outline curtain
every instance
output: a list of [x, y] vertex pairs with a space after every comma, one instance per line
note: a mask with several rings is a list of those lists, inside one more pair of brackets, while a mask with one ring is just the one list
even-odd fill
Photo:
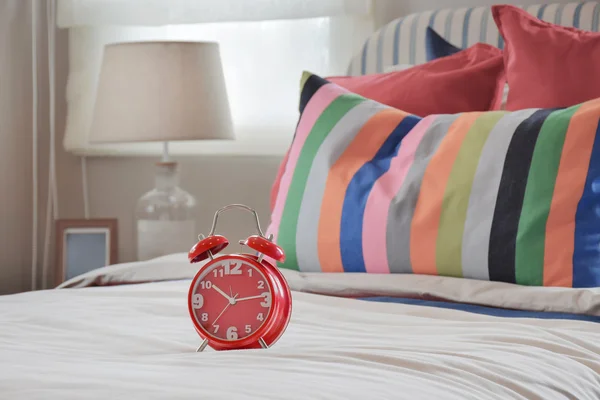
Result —
[[301, 19], [323, 17], [369, 15], [371, 4], [371, 0], [58, 0], [57, 22], [60, 27], [118, 25], [135, 26], [144, 26], [222, 22], [260, 21], [290, 19]]
[[78, 154], [99, 154], [156, 153], [160, 145], [143, 143], [111, 145], [89, 144], [87, 137], [92, 117], [96, 89], [104, 46], [110, 43], [137, 41], [172, 40], [214, 41], [219, 43], [227, 90], [236, 136], [235, 142], [219, 143], [171, 143], [171, 151], [176, 154], [201, 152], [218, 153], [283, 154], [290, 143], [298, 117], [299, 81], [304, 70], [327, 76], [343, 74], [352, 58], [373, 29], [369, 12], [370, 2], [359, 0], [290, 0], [286, 1], [264, 0], [220, 0], [216, 1], [174, 0], [167, 1], [83, 0], [59, 0], [57, 14], [59, 24], [69, 28], [70, 72], [67, 90], [68, 114], [64, 143], [65, 149]]

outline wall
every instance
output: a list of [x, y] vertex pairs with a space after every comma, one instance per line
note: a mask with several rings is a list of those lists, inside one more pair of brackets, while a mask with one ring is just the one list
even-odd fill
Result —
[[[269, 193], [280, 161], [280, 157], [236, 157], [199, 156], [195, 157], [175, 158], [179, 162], [181, 187], [191, 193], [198, 201], [197, 231], [206, 235], [211, 227], [213, 216], [216, 210], [225, 205], [233, 203], [241, 203], [256, 209], [261, 222], [261, 227], [266, 228], [269, 220]], [[136, 202], [141, 195], [152, 188], [154, 184], [154, 164], [159, 158], [144, 157], [136, 158], [89, 158], [87, 163], [91, 217], [119, 217], [120, 261], [131, 261], [135, 259], [135, 241], [134, 210]], [[229, 238], [232, 244], [255, 233], [253, 221], [250, 214], [236, 210], [224, 214], [219, 219], [218, 232]], [[238, 251], [240, 247], [231, 245], [228, 250]]]
[[[0, 294], [20, 292], [31, 289], [33, 191], [32, 172], [32, 116], [33, 103], [31, 2], [22, 0], [0, 0], [0, 163]], [[280, 159], [279, 157], [233, 157], [225, 159], [216, 157], [187, 157], [180, 160], [182, 186], [190, 191], [199, 201], [198, 230], [205, 233], [209, 230], [215, 210], [226, 204], [240, 202], [256, 208], [264, 227], [268, 223], [269, 193]], [[135, 260], [135, 244], [133, 210], [138, 197], [153, 186], [155, 158], [100, 158], [87, 159], [87, 167], [91, 217], [119, 217], [119, 254], [122, 262]], [[66, 114], [65, 91], [68, 73], [68, 36], [66, 30], [56, 30], [56, 150], [58, 194], [58, 214], [60, 218], [84, 218], [81, 159], [63, 151], [61, 146]], [[36, 0], [38, 13], [37, 33], [38, 119], [38, 232], [38, 288], [41, 288], [48, 183], [49, 137], [49, 92], [46, 0]], [[253, 225], [248, 215], [233, 212], [220, 219], [219, 230], [236, 241], [253, 233]], [[48, 255], [49, 267], [46, 281], [49, 288], [54, 280], [54, 238], [52, 234]]]
[[[17, 292], [30, 289], [32, 253], [32, 144], [31, 127], [32, 111], [31, 2], [20, 0], [0, 0], [0, 140], [0, 188], [0, 294]], [[209, 231], [214, 211], [225, 204], [240, 202], [256, 208], [264, 227], [269, 221], [269, 191], [281, 157], [234, 157], [226, 158], [197, 156], [180, 159], [182, 186], [191, 192], [199, 201], [198, 233]], [[155, 158], [108, 158], [96, 157], [87, 159], [87, 172], [91, 217], [118, 217], [120, 226], [119, 243], [120, 262], [135, 260], [135, 244], [133, 211], [137, 198], [153, 186]], [[66, 111], [65, 92], [68, 70], [68, 38], [65, 31], [59, 29], [56, 34], [56, 145], [59, 204], [59, 217], [64, 218], [80, 218], [84, 217], [80, 159], [64, 152], [61, 147]], [[40, 176], [37, 204], [39, 211], [39, 231], [38, 268], [41, 274], [48, 175], [48, 157], [49, 147], [47, 49], [46, 41], [45, 0], [37, 0], [40, 20], [36, 27], [38, 40], [39, 118], [39, 148], [38, 169]], [[493, 0], [375, 0], [376, 22], [380, 25], [408, 13], [438, 8], [484, 5], [493, 4]], [[232, 213], [220, 220], [219, 230], [234, 242], [254, 232], [247, 214]], [[536, 4], [542, 1], [522, 0], [518, 4]], [[53, 240], [50, 249], [50, 261], [54, 261]], [[53, 282], [53, 273], [49, 271], [48, 282]]]

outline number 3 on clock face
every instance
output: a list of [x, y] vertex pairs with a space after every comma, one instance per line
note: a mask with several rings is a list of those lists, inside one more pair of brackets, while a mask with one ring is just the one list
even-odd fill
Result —
[[270, 308], [271, 306], [271, 293], [269, 292], [265, 292], [260, 295], [264, 297], [264, 301], [260, 303], [261, 306], [266, 308]]
[[191, 292], [191, 306], [195, 320], [206, 336], [219, 340], [224, 340], [228, 341], [244, 339], [259, 331], [271, 313], [273, 292], [268, 280], [259, 267], [255, 266], [253, 261], [224, 256], [203, 271], [201, 275], [196, 278]]

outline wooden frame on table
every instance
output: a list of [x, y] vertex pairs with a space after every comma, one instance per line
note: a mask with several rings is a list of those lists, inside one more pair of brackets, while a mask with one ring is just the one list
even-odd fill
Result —
[[55, 284], [58, 285], [73, 277], [101, 267], [118, 263], [118, 221], [114, 218], [101, 218], [99, 219], [65, 219], [57, 220], [55, 224], [56, 244]]

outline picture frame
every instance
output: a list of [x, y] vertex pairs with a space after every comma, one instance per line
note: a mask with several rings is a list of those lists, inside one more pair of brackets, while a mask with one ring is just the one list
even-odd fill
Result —
[[118, 263], [118, 220], [114, 218], [98, 218], [96, 219], [60, 219], [55, 222], [56, 244], [55, 284], [59, 285], [67, 280], [95, 269]]

